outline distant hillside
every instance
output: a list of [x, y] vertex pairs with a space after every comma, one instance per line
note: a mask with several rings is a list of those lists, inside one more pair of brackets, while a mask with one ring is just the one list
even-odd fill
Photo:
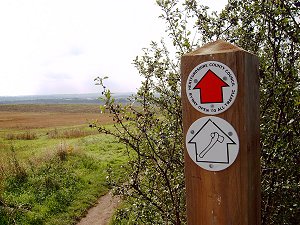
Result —
[[[100, 99], [99, 100], [100, 94], [96, 93], [91, 93], [89, 94], [68, 94], [46, 95], [41, 95], [19, 96], [0, 96], [0, 104], [100, 104], [102, 103]], [[135, 93], [115, 93], [117, 94], [113, 94], [113, 95], [116, 100], [116, 102], [124, 103], [128, 102], [128, 97], [134, 94]]]

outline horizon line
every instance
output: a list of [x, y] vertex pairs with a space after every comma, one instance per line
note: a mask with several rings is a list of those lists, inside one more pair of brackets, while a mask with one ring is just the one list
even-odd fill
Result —
[[[100, 98], [101, 95], [102, 97], [101, 92], [89, 92], [87, 93], [62, 93], [46, 94], [32, 94], [16, 95], [0, 95], [0, 97], [6, 98], [15, 97], [25, 97], [42, 96], [50, 96], [67, 95], [94, 95], [98, 94]], [[112, 92], [113, 95], [118, 94], [133, 94], [137, 92], [127, 91], [129, 92]]]

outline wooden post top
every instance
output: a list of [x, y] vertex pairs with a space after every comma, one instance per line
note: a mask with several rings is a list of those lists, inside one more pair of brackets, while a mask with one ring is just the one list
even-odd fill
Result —
[[215, 54], [231, 52], [242, 51], [251, 54], [243, 49], [236, 46], [223, 40], [219, 40], [206, 44], [203, 46], [193, 51], [183, 55], [183, 57], [187, 56], [204, 55], [211, 54]]

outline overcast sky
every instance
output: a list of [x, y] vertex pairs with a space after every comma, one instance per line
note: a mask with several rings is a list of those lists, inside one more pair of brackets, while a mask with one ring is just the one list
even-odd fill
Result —
[[[149, 46], [150, 41], [159, 41], [164, 34], [165, 29], [164, 22], [157, 17], [161, 14], [159, 7], [155, 5], [155, 0], [116, 0], [112, 1], [102, 0], [0, 0], [0, 96], [47, 94], [92, 93], [99, 91], [92, 80], [97, 76], [109, 76], [108, 86], [115, 92], [135, 92], [139, 86], [141, 80], [131, 61], [137, 56], [141, 54], [141, 49]], [[219, 10], [226, 4], [226, 0], [211, 1], [205, 0], [204, 4], [209, 4], [215, 10]]]

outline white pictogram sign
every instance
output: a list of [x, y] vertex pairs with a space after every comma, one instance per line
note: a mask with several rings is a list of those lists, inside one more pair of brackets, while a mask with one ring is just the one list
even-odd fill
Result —
[[238, 154], [239, 150], [239, 141], [238, 136], [234, 128], [228, 122], [221, 118], [212, 116], [203, 117], [195, 121], [190, 127], [186, 135], [186, 146], [188, 153], [191, 158], [196, 164], [204, 169], [211, 171], [218, 171], [223, 170], [230, 166], [235, 160]]
[[192, 106], [199, 111], [203, 113], [211, 115], [215, 115], [223, 112], [227, 110], [233, 103], [237, 95], [238, 87], [236, 76], [230, 68], [224, 64], [220, 62], [214, 61], [207, 61], [200, 64], [193, 69], [189, 75], [187, 80], [186, 87], [186, 91], [188, 99]]

